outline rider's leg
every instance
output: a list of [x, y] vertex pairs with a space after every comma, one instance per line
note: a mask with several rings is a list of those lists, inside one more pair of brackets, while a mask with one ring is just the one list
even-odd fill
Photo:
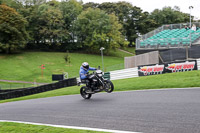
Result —
[[88, 88], [88, 92], [93, 92], [91, 85], [91, 80], [88, 78], [85, 79], [85, 80], [87, 88]]

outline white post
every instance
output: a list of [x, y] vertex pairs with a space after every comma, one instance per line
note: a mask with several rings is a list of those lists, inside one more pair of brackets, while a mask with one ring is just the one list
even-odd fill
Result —
[[63, 72], [63, 79], [68, 79], [68, 72]]
[[102, 47], [100, 48], [101, 52], [102, 60], [102, 65], [103, 71], [104, 73], [104, 69], [103, 56], [103, 50], [106, 48]]

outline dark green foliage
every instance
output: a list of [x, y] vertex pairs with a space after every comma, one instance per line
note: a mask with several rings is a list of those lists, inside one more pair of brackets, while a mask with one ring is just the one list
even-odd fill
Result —
[[180, 12], [180, 11], [179, 7], [174, 7], [174, 10], [170, 7], [166, 7], [161, 10], [157, 9], [155, 9], [153, 13], [144, 12], [138, 7], [134, 6], [131, 4], [127, 2], [119, 2], [115, 3], [111, 2], [105, 2], [101, 4], [94, 3], [90, 2], [83, 5], [84, 9], [91, 7], [92, 8], [99, 8], [109, 14], [113, 13], [119, 18], [119, 22], [121, 23], [123, 27], [121, 31], [121, 32], [131, 44], [133, 43], [138, 36], [138, 33], [143, 34], [144, 34], [155, 29], [164, 24], [168, 24], [179, 23], [189, 22], [189, 15], [185, 13]]
[[65, 57], [64, 58], [67, 64], [68, 62], [69, 66], [71, 62], [71, 58], [69, 52], [70, 51], [67, 51]]
[[[139, 34], [144, 34], [164, 24], [182, 23], [189, 22], [189, 14], [180, 12], [179, 7], [166, 7], [162, 9], [155, 9], [152, 13], [144, 12], [138, 7], [134, 6], [130, 3], [126, 2], [105, 2], [100, 4], [91, 2], [84, 4], [80, 1], [76, 0], [63, 0], [61, 1], [55, 0], [0, 0], [0, 4], [4, 4], [16, 10], [18, 14], [17, 16], [10, 16], [9, 21], [16, 24], [6, 23], [1, 23], [1, 35], [5, 30], [14, 35], [18, 41], [6, 37], [8, 33], [3, 36], [4, 40], [1, 39], [0, 44], [1, 49], [0, 50], [8, 53], [12, 50], [15, 51], [23, 47], [28, 43], [27, 49], [33, 49], [49, 51], [56, 51], [77, 50], [82, 49], [82, 51], [89, 50], [87, 51], [97, 53], [100, 47], [104, 46], [108, 50], [126, 46], [128, 42], [132, 47]], [[16, 27], [17, 23], [21, 26], [19, 31], [19, 27]], [[0, 22], [5, 20], [2, 16]], [[16, 18], [23, 20], [21, 21], [16, 21]], [[25, 29], [22, 25], [26, 25]], [[30, 35], [28, 39], [27, 33]], [[10, 45], [7, 44], [9, 40]]]
[[28, 35], [25, 28], [26, 22], [26, 20], [12, 8], [9, 7], [5, 5], [0, 5], [0, 42], [0, 51], [2, 52], [11, 53], [15, 52], [24, 47], [27, 41], [28, 37]]
[[156, 9], [151, 13], [149, 17], [150, 19], [154, 19], [157, 24], [158, 25], [160, 26], [164, 24], [169, 24], [180, 23], [189, 22], [189, 14], [184, 13], [180, 12], [180, 9], [179, 8], [175, 6], [174, 8], [168, 7], [164, 7], [162, 10]]
[[132, 46], [132, 41], [133, 43], [138, 36], [137, 33], [139, 32], [138, 29], [140, 22], [140, 17], [142, 13], [142, 10], [138, 7], [133, 7], [130, 3], [126, 2], [118, 2], [116, 3], [106, 2], [101, 4], [97, 7], [105, 11], [110, 14], [113, 13], [119, 18], [119, 22], [122, 24], [123, 28], [121, 30], [122, 33], [130, 43]]
[[78, 38], [78, 42], [82, 44], [82, 47], [86, 49], [88, 52], [93, 53], [99, 53], [99, 49], [102, 47], [106, 48], [105, 49], [105, 51], [109, 51], [111, 49], [115, 49], [119, 47], [121, 43], [121, 45], [125, 45], [127, 43], [123, 40], [125, 40], [122, 35], [121, 36], [120, 30], [122, 26], [118, 22], [118, 21], [117, 17], [113, 14], [109, 15], [107, 14], [103, 11], [99, 9], [95, 9], [89, 8], [85, 11], [84, 11], [79, 15], [77, 20], [75, 24], [76, 24], [76, 35]]

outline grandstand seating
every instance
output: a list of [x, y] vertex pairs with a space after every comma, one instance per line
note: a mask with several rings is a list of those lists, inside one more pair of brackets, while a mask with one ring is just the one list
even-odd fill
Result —
[[183, 29], [175, 29], [169, 30], [171, 29], [164, 30], [144, 40], [141, 40], [140, 43], [140, 48], [145, 48], [162, 47], [177, 47], [181, 45], [182, 46], [186, 46], [190, 44], [190, 42], [194, 42], [198, 39], [200, 38], [200, 29], [196, 30], [198, 31], [194, 31], [190, 29], [181, 28]]

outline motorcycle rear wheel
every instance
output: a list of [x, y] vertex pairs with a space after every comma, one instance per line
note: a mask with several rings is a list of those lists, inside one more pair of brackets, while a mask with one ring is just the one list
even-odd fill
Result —
[[112, 82], [110, 80], [106, 80], [104, 81], [105, 85], [105, 91], [109, 93], [110, 93], [114, 90], [114, 86]]
[[87, 88], [88, 87], [85, 86], [81, 87], [80, 92], [81, 96], [85, 99], [90, 99], [92, 95], [93, 94], [90, 94], [86, 93]]

